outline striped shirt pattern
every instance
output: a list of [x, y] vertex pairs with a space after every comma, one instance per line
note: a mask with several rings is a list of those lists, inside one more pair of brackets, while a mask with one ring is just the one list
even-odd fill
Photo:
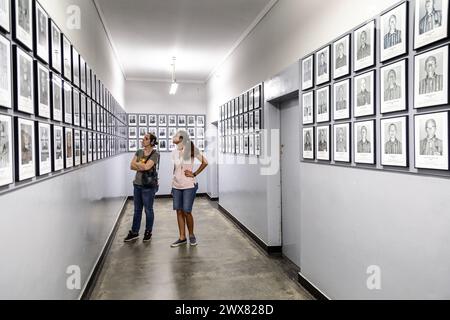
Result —
[[432, 93], [443, 90], [443, 77], [444, 76], [435, 74], [433, 77], [428, 77], [428, 76], [420, 82], [419, 91], [420, 94], [425, 94]]
[[396, 30], [394, 33], [390, 33], [390, 32], [384, 36], [384, 48], [387, 49], [396, 45], [400, 44], [402, 41], [401, 36], [401, 32], [400, 30]]
[[402, 154], [402, 146], [401, 142], [396, 139], [395, 140], [393, 143], [390, 139], [385, 145], [385, 154]]

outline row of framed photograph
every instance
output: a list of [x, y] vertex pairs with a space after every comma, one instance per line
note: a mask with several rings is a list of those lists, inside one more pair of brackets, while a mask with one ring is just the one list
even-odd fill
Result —
[[0, 187], [31, 179], [37, 176], [41, 176], [86, 164], [125, 152], [127, 148], [126, 139], [115, 137], [105, 134], [96, 133], [91, 131], [75, 129], [71, 127], [30, 120], [29, 119], [0, 114]]
[[[170, 152], [176, 149], [176, 145], [174, 144], [172, 139], [159, 139], [156, 148], [159, 152]], [[128, 142], [128, 151], [131, 152], [135, 152], [141, 147], [140, 143], [141, 139], [129, 139]], [[197, 148], [201, 151], [205, 151], [205, 139], [196, 139], [192, 138], [192, 140]]]
[[205, 127], [205, 115], [160, 115], [150, 114], [152, 115], [142, 114], [139, 115], [135, 114], [128, 114], [128, 126], [131, 127], [137, 127], [135, 126], [143, 127], [147, 126], [152, 127], [160, 126], [161, 127], [186, 127], [184, 126], [193, 127]]
[[260, 109], [240, 115], [239, 115], [232, 118], [220, 121], [219, 128], [220, 136], [229, 136], [239, 134], [256, 133], [260, 132], [261, 128], [261, 110]]
[[159, 139], [166, 139], [170, 138], [171, 139], [175, 136], [178, 131], [182, 130], [187, 132], [191, 140], [200, 139], [205, 139], [205, 129], [202, 127], [195, 128], [191, 127], [186, 128], [186, 127], [181, 128], [171, 127], [129, 127], [129, 136], [128, 134], [129, 139], [137, 139], [135, 138], [143, 139], [146, 134], [150, 133], [154, 135]]
[[[330, 82], [332, 72], [335, 80], [351, 74], [351, 64], [353, 56], [353, 71], [358, 72], [376, 65], [376, 49], [378, 44], [380, 60], [383, 63], [395, 58], [408, 54], [409, 26], [409, 7], [410, 1], [405, 1], [386, 11], [378, 18], [370, 21], [359, 27], [352, 32], [343, 36], [331, 44], [324, 47], [313, 54], [306, 57], [302, 60], [302, 91]], [[414, 49], [419, 49], [444, 39], [448, 37], [448, 1], [426, 0], [416, 0], [414, 15]], [[380, 40], [377, 44], [376, 30], [380, 33]], [[353, 46], [350, 42], [353, 34]], [[332, 47], [334, 54], [330, 53]], [[379, 24], [377, 29], [377, 20]]]
[[219, 149], [221, 153], [226, 154], [244, 155], [251, 156], [255, 156], [259, 157], [261, 154], [261, 133], [255, 133], [253, 134], [240, 135], [221, 137], [220, 140], [220, 145]]
[[[325, 86], [302, 94], [303, 125], [330, 121], [331, 108], [333, 111], [333, 120], [349, 119], [352, 115], [351, 108], [353, 106], [354, 117], [361, 117], [375, 115], [376, 111], [376, 101], [380, 101], [380, 113], [385, 114], [402, 111], [407, 111], [408, 107], [408, 59], [401, 60], [381, 67], [378, 82], [377, 81], [377, 70], [372, 70], [361, 74], [351, 79], [350, 78], [336, 82], [332, 86]], [[414, 59], [414, 109], [439, 106], [448, 104], [449, 100], [448, 82], [449, 72], [448, 60], [449, 56], [449, 46], [445, 45], [417, 55]], [[377, 97], [377, 82], [380, 89]]]
[[[412, 1], [404, 1], [383, 13], [378, 17], [364, 24], [314, 53], [302, 59], [302, 91], [327, 83], [332, 79], [338, 79], [350, 75], [352, 63], [354, 72], [359, 72], [376, 64], [376, 53], [379, 53], [380, 61], [384, 63], [392, 59], [408, 54], [409, 36], [409, 20], [414, 21], [414, 49], [416, 50], [437, 42], [448, 37], [448, 1], [436, 0], [415, 0], [415, 9], [413, 14], [409, 7]], [[377, 41], [377, 33], [379, 29], [379, 41]]]
[[261, 108], [263, 98], [262, 89], [264, 84], [258, 84], [258, 85], [235, 98], [226, 103], [220, 107], [220, 120], [226, 120], [253, 110]]
[[[49, 118], [49, 70], [51, 69], [55, 79], [61, 76], [65, 84], [73, 86], [79, 92], [94, 101], [114, 116], [120, 122], [126, 126], [126, 115], [119, 104], [71, 43], [66, 35], [62, 34], [55, 22], [48, 15], [38, 1], [32, 0], [16, 0], [11, 3], [9, 0], [1, 0], [0, 13], [0, 52], [0, 70], [2, 70], [0, 80], [0, 106], [6, 108], [12, 108], [13, 103], [15, 110], [29, 114], [35, 114], [34, 110], [36, 109], [36, 115], [45, 118]], [[11, 46], [14, 52], [11, 56]], [[11, 69], [11, 60], [14, 64]], [[15, 83], [10, 83], [12, 78]]]
[[[377, 142], [380, 140], [381, 166], [409, 168], [409, 159], [408, 116], [397, 117], [381, 119], [378, 127], [380, 132], [376, 134], [376, 120], [366, 120], [353, 123], [342, 123], [330, 125], [303, 128], [302, 148], [304, 160], [331, 161], [331, 155], [335, 163], [352, 163], [352, 153], [354, 164], [376, 165]], [[449, 137], [448, 133], [449, 115], [448, 111], [414, 115], [414, 167], [418, 169], [449, 170]], [[333, 132], [333, 140], [330, 139]]]

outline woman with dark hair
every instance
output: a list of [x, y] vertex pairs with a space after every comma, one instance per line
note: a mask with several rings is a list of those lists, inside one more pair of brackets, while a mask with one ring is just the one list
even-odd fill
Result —
[[[172, 159], [174, 163], [174, 173], [172, 187], [173, 203], [174, 209], [177, 213], [177, 217], [179, 230], [179, 239], [172, 244], [171, 247], [178, 247], [187, 244], [186, 229], [186, 225], [189, 233], [189, 242], [191, 246], [197, 246], [197, 241], [194, 232], [194, 221], [192, 213], [192, 209], [198, 188], [198, 184], [195, 179], [208, 165], [207, 159], [203, 155], [190, 139], [186, 131], [181, 130], [174, 136], [173, 141], [177, 147], [172, 153]], [[195, 159], [201, 162], [200, 166], [195, 172], [193, 170]]]
[[[134, 182], [134, 206], [135, 208], [132, 228], [128, 235], [124, 240], [126, 242], [130, 242], [138, 239], [141, 224], [143, 207], [145, 208], [146, 218], [146, 228], [143, 241], [147, 242], [151, 240], [154, 220], [154, 216], [153, 205], [155, 196], [158, 191], [157, 178], [157, 172], [156, 172], [159, 161], [159, 154], [154, 147], [158, 144], [156, 136], [152, 134], [146, 134], [141, 143], [143, 148], [137, 151], [130, 164], [131, 170], [136, 171], [136, 176]], [[155, 185], [148, 186], [144, 183], [143, 178], [145, 172], [149, 173], [152, 172], [154, 177], [156, 177]]]

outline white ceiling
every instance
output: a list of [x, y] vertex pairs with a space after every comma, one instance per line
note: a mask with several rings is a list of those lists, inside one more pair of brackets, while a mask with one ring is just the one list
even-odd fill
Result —
[[274, 4], [276, 0], [94, 0], [104, 23], [120, 63], [127, 79], [166, 80], [171, 80], [171, 65], [172, 57], [176, 55], [176, 76], [178, 82], [205, 82], [211, 73], [226, 57], [238, 42], [252, 27]]

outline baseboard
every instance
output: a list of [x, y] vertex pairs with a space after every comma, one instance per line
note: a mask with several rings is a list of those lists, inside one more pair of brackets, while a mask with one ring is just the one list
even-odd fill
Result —
[[323, 301], [326, 300], [331, 300], [324, 294], [307, 279], [299, 272], [298, 275], [298, 281], [302, 287], [310, 293], [315, 299]]
[[219, 197], [212, 197], [207, 193], [206, 195], [209, 200], [212, 201], [216, 202], [219, 201]]
[[105, 245], [92, 271], [80, 297], [80, 300], [89, 300], [91, 296], [103, 267], [105, 261], [111, 247], [113, 241], [116, 235], [122, 218], [124, 216], [126, 204], [128, 199], [126, 199], [123, 203], [118, 217]]
[[229, 212], [219, 204], [218, 209], [228, 218], [233, 222], [242, 230], [253, 240], [265, 251], [270, 255], [278, 255], [282, 253], [282, 247], [280, 246], [269, 246], [264, 243], [261, 239], [246, 227]]

